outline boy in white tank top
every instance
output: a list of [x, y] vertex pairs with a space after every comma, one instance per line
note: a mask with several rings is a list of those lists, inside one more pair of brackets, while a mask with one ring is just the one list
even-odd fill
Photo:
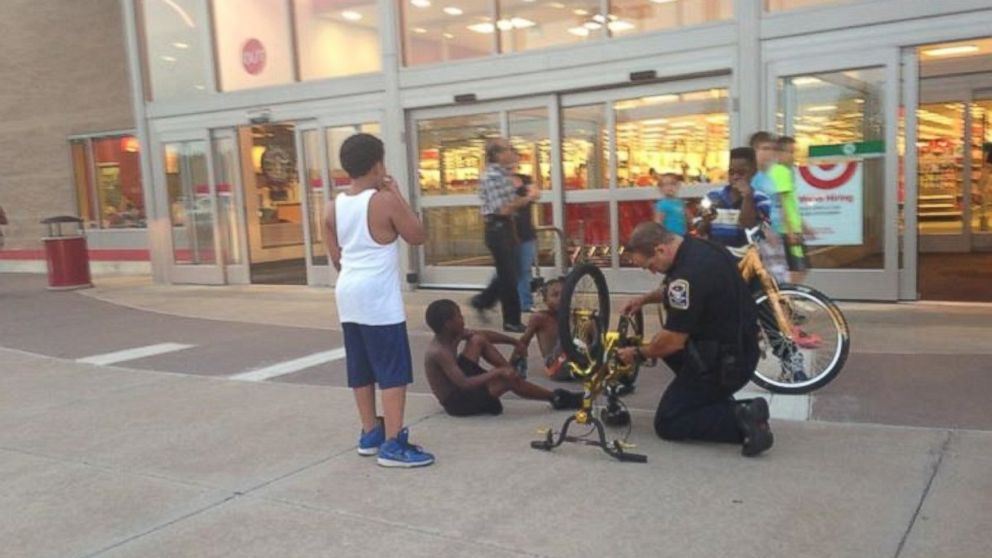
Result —
[[[413, 245], [422, 245], [426, 238], [424, 227], [384, 168], [384, 143], [370, 134], [356, 134], [345, 141], [340, 148], [340, 162], [352, 179], [351, 187], [329, 203], [325, 213], [325, 237], [329, 257], [339, 274], [335, 289], [336, 302], [344, 336], [347, 364], [348, 385], [353, 389], [362, 426], [357, 453], [365, 456], [378, 455], [377, 464], [388, 467], [417, 467], [433, 464], [434, 456], [409, 442], [407, 429], [403, 427], [406, 386], [412, 382], [412, 362], [405, 321], [405, 312], [400, 288], [399, 237]], [[383, 404], [383, 417], [376, 416], [375, 383], [380, 387]]]

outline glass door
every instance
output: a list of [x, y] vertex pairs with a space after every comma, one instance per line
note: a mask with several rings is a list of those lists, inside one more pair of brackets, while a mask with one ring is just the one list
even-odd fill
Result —
[[898, 185], [899, 50], [872, 53], [838, 54], [827, 57], [775, 63], [770, 65], [766, 114], [768, 127], [796, 139], [796, 188], [805, 224], [816, 232], [816, 236], [807, 240], [813, 268], [807, 281], [835, 297], [890, 300], [899, 298]]
[[194, 134], [165, 135], [161, 139], [162, 183], [166, 186], [159, 191], [162, 206], [168, 208], [170, 227], [171, 260], [169, 280], [174, 283], [225, 284], [225, 270], [223, 264], [223, 252], [217, 216], [218, 206], [208, 132]]
[[624, 247], [637, 224], [655, 219], [655, 204], [661, 195], [658, 186], [663, 176], [679, 184], [676, 196], [684, 202], [686, 220], [691, 219], [697, 200], [725, 180], [730, 148], [730, 129], [728, 84], [725, 76], [569, 95], [561, 98], [561, 154], [564, 191], [564, 226], [569, 264], [580, 258], [603, 267], [613, 292], [639, 292], [657, 288], [658, 278], [633, 267], [624, 253]]
[[246, 251], [248, 243], [244, 217], [244, 194], [242, 182], [237, 133], [232, 129], [212, 131], [212, 150], [216, 193], [217, 223], [227, 284], [246, 284], [250, 282], [250, 275]]
[[[484, 222], [480, 211], [479, 184], [486, 167], [485, 148], [488, 141], [501, 137], [508, 138], [521, 155], [517, 172], [528, 175], [543, 192], [531, 215], [536, 226], [561, 224], [554, 214], [559, 190], [557, 153], [551, 146], [556, 144], [556, 107], [553, 97], [535, 98], [411, 112], [408, 129], [412, 131], [411, 158], [414, 164], [416, 207], [420, 212], [429, 238], [419, 252], [420, 284], [425, 286], [476, 287], [488, 283], [494, 271], [492, 260], [484, 241]], [[538, 257], [544, 277], [554, 273], [558, 250], [554, 237], [546, 233], [538, 233]]]

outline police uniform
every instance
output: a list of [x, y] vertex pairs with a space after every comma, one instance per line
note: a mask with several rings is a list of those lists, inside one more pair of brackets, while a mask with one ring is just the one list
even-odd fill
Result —
[[664, 329], [689, 335], [686, 348], [663, 359], [677, 375], [661, 398], [655, 417], [655, 430], [660, 437], [673, 440], [691, 439], [740, 444], [743, 438], [734, 411], [736, 404], [732, 394], [747, 384], [754, 372], [759, 356], [757, 312], [753, 299], [737, 268], [736, 262], [726, 249], [708, 241], [686, 237], [679, 248], [662, 286], [667, 317]]

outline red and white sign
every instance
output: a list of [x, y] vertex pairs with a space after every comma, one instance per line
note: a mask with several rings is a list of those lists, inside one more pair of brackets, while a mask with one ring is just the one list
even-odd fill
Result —
[[816, 232], [816, 240], [806, 239], [809, 245], [863, 245], [863, 161], [850, 161], [845, 163], [802, 166], [798, 168], [795, 187], [804, 223]]
[[252, 38], [246, 41], [242, 48], [242, 64], [246, 72], [252, 75], [258, 75], [264, 70], [266, 63], [266, 52], [263, 44], [258, 39]]

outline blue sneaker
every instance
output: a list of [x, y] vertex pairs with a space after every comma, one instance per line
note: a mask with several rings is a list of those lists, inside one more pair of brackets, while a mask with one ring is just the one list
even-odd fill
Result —
[[376, 455], [385, 440], [385, 436], [384, 423], [382, 417], [377, 417], [375, 427], [369, 432], [361, 432], [357, 450], [359, 455], [366, 456]]
[[407, 428], [403, 428], [394, 439], [386, 440], [380, 447], [377, 461], [378, 465], [386, 467], [400, 467], [407, 468], [428, 466], [434, 463], [434, 456], [426, 452], [420, 447], [409, 443], [408, 439], [409, 433]]

